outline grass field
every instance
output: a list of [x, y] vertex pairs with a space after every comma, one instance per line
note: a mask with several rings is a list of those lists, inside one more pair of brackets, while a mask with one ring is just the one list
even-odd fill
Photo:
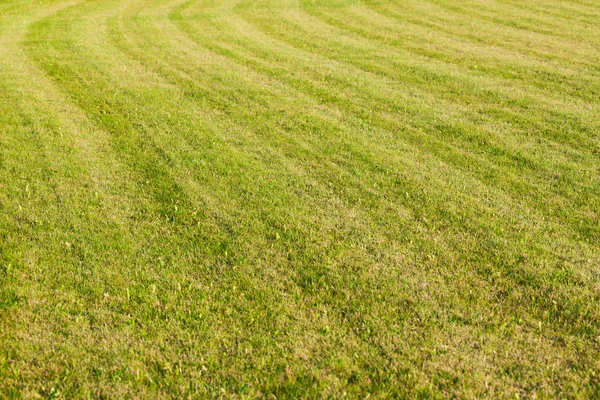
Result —
[[363, 0], [0, 0], [0, 398], [299, 398], [418, 398], [579, 398], [600, 397], [600, 3], [595, 0]]

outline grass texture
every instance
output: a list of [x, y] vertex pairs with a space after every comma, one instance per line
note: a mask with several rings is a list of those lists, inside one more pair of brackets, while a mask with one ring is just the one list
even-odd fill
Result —
[[0, 0], [0, 397], [5, 398], [462, 398], [600, 398], [600, 3], [594, 0], [173, 0]]

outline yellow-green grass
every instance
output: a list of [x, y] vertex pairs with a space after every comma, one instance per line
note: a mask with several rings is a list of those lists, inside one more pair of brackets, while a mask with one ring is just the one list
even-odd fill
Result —
[[360, 0], [0, 0], [0, 397], [191, 398], [490, 397], [586, 398], [600, 396], [600, 3], [593, 0], [432, 0], [428, 1]]

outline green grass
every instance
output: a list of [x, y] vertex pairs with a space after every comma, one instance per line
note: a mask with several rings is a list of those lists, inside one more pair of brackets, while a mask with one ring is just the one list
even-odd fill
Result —
[[0, 398], [286, 398], [397, 397], [420, 398], [579, 398], [600, 397], [600, 6], [595, 0], [426, 0], [131, 0], [0, 0]]

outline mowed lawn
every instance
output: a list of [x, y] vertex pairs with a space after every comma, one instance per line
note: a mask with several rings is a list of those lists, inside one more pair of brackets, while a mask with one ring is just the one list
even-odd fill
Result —
[[600, 3], [595, 0], [45, 0], [0, 0], [0, 398], [424, 398], [600, 398]]

